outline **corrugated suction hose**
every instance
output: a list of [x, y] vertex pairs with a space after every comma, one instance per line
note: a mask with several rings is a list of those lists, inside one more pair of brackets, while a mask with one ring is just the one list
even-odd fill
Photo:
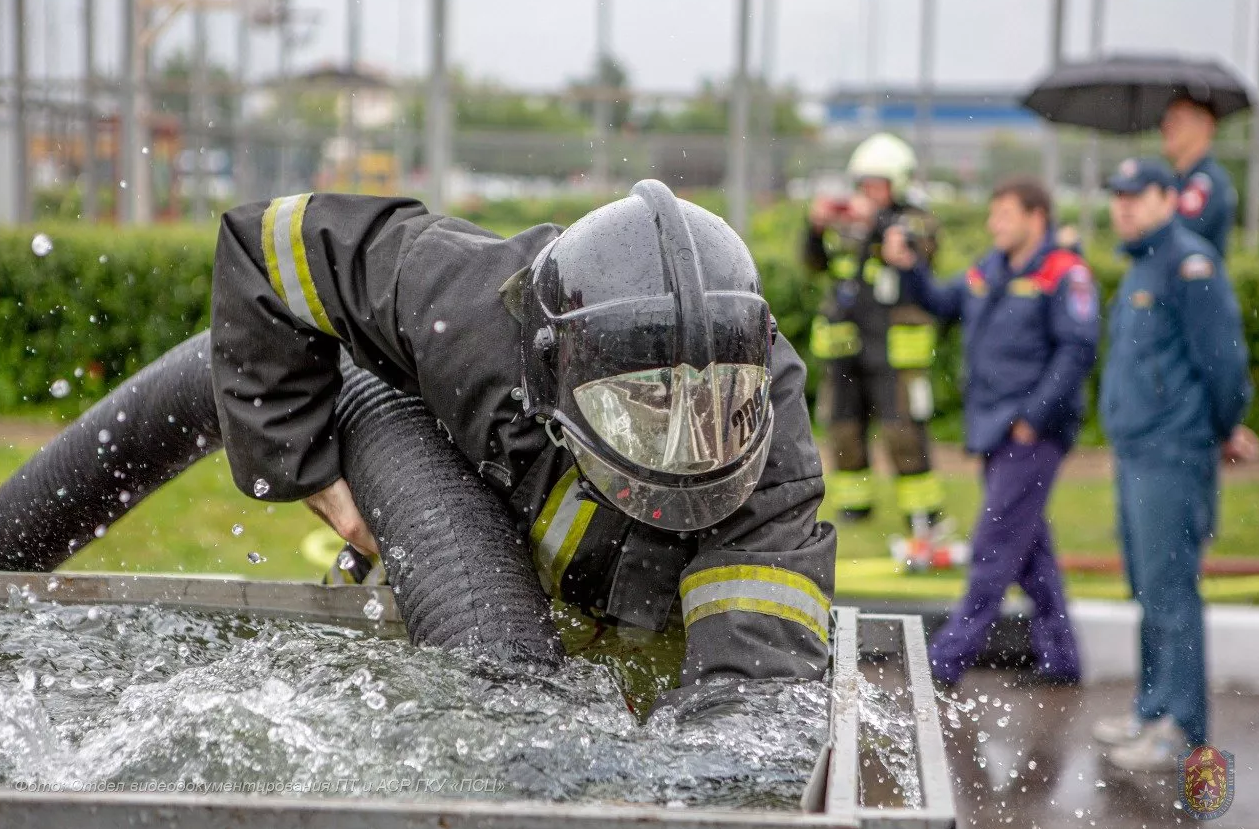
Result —
[[[347, 360], [343, 364], [344, 386], [337, 407], [343, 470], [359, 507], [380, 544], [395, 599], [412, 641], [447, 647], [470, 647], [511, 663], [546, 668], [557, 665], [563, 652], [544, 596], [521, 539], [504, 504], [457, 450], [419, 399], [393, 389]], [[102, 533], [140, 501], [221, 444], [209, 366], [209, 332], [195, 335], [132, 376], [58, 435], [0, 487], [0, 569], [49, 572]]]

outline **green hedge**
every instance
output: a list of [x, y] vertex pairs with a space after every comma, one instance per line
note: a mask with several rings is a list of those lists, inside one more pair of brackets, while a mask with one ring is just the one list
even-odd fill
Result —
[[[0, 414], [50, 410], [69, 415], [86, 408], [114, 384], [209, 323], [208, 302], [215, 230], [212, 226], [159, 226], [133, 229], [65, 224], [37, 228], [0, 228]], [[748, 236], [781, 332], [803, 352], [822, 284], [799, 266], [798, 245], [804, 212], [802, 205], [782, 203], [755, 212]], [[569, 224], [593, 206], [590, 200], [568, 199], [562, 201], [500, 202], [467, 206], [459, 214], [505, 234], [548, 219]], [[942, 274], [960, 271], [987, 246], [982, 207], [951, 206], [938, 210], [943, 226], [943, 243], [938, 262]], [[936, 434], [954, 439], [960, 435], [960, 339], [955, 328], [941, 338], [934, 379], [938, 411]], [[1253, 369], [1259, 366], [1259, 257], [1235, 251], [1228, 262], [1244, 313]], [[1088, 255], [1107, 301], [1121, 279], [1124, 263], [1114, 252], [1112, 241], [1102, 238]], [[36, 257], [30, 244], [37, 230], [50, 235], [54, 249], [44, 257]], [[63, 399], [54, 399], [51, 389], [56, 380], [68, 380], [72, 392]], [[1100, 442], [1100, 431], [1091, 416], [1085, 428], [1085, 440]], [[815, 387], [821, 368], [805, 353], [810, 365], [810, 392]], [[719, 209], [719, 197], [700, 193], [696, 200]], [[1258, 405], [1250, 413], [1251, 425], [1259, 425]]]

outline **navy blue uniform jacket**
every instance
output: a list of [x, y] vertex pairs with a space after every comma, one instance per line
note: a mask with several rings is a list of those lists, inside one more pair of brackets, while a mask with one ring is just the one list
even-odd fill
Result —
[[963, 275], [944, 282], [936, 282], [923, 264], [906, 274], [906, 283], [923, 307], [943, 321], [962, 321], [966, 375], [964, 398], [967, 450], [990, 454], [1004, 441], [1016, 419], [1026, 420], [1041, 437], [1056, 439], [1069, 448], [1077, 435], [1083, 410], [1083, 384], [1095, 361], [1099, 329], [1097, 292], [1090, 269], [1078, 255], [1047, 242], [1020, 271], [1012, 272], [1005, 254], [994, 249]]

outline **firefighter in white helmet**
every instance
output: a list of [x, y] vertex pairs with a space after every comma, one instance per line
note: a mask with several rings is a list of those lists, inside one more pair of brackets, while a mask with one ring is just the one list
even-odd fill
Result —
[[934, 410], [928, 371], [934, 357], [936, 334], [935, 321], [902, 290], [900, 274], [881, 259], [882, 238], [889, 227], [900, 226], [923, 258], [929, 262], [936, 249], [936, 221], [929, 213], [908, 203], [908, 194], [917, 164], [913, 148], [894, 135], [879, 132], [863, 141], [853, 152], [847, 169], [856, 191], [846, 202], [819, 196], [810, 207], [803, 257], [810, 268], [828, 275], [824, 297], [812, 330], [810, 347], [815, 356], [827, 361], [828, 371], [818, 394], [818, 418], [828, 426], [834, 468], [838, 469], [840, 518], [852, 521], [870, 516], [873, 492], [867, 440], [868, 425], [877, 418], [897, 474], [897, 502], [911, 526], [936, 522], [942, 510], [943, 490], [931, 467], [927, 423]]

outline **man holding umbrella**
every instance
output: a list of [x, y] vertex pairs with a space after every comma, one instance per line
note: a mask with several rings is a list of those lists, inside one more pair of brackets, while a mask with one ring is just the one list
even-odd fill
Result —
[[1209, 242], [1222, 257], [1226, 256], [1228, 236], [1235, 219], [1237, 194], [1227, 173], [1210, 153], [1217, 125], [1216, 114], [1210, 105], [1201, 103], [1188, 96], [1173, 99], [1163, 116], [1160, 125], [1163, 153], [1177, 174], [1177, 188], [1180, 192], [1177, 208], [1182, 223]]
[[1038, 83], [1023, 100], [1023, 104], [1052, 122], [1080, 126], [1116, 134], [1130, 134], [1160, 128], [1164, 154], [1176, 170], [1177, 209], [1184, 226], [1206, 239], [1221, 257], [1225, 255], [1228, 235], [1235, 215], [1237, 195], [1225, 171], [1210, 155], [1217, 121], [1250, 106], [1250, 88], [1233, 72], [1215, 61], [1191, 60], [1168, 56], [1112, 57], [1086, 62], [1064, 64]]

